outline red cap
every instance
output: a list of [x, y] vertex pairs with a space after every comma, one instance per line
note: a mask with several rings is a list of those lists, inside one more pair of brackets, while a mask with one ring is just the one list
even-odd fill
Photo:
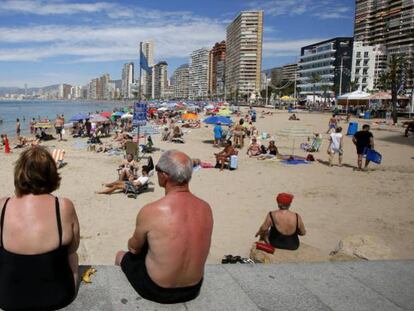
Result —
[[276, 198], [277, 202], [284, 205], [290, 205], [292, 203], [294, 196], [292, 194], [284, 193], [279, 193]]

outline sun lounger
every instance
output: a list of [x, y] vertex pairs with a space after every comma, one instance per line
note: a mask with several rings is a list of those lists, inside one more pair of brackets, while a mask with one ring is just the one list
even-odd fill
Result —
[[58, 168], [61, 168], [64, 164], [64, 160], [65, 150], [63, 149], [54, 149], [52, 152], [52, 156], [55, 161]]

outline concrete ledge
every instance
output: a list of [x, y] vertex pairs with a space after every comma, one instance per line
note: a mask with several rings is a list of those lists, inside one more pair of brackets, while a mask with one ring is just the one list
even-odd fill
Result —
[[162, 305], [142, 299], [129, 284], [119, 267], [111, 266], [96, 266], [97, 274], [93, 276], [91, 284], [81, 284], [77, 298], [66, 310], [94, 310], [98, 311], [114, 310], [118, 311], [129, 310], [275, 310], [414, 310], [414, 261], [361, 261], [357, 262], [314, 263], [304, 264], [244, 265], [240, 264], [230, 265], [207, 265], [205, 275], [205, 280], [199, 297], [195, 300], [184, 304]]

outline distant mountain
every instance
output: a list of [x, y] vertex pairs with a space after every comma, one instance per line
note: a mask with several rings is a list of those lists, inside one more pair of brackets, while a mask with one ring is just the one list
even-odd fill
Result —
[[[34, 93], [40, 93], [38, 92], [47, 93], [58, 89], [60, 84], [54, 84], [56, 85], [51, 85], [43, 87], [31, 88], [27, 88], [27, 94], [30, 95]], [[24, 95], [25, 94], [25, 90], [24, 88], [14, 87], [0, 87], [0, 96], [4, 96], [6, 94], [20, 94]], [[62, 84], [65, 85], [69, 85], [67, 84]]]

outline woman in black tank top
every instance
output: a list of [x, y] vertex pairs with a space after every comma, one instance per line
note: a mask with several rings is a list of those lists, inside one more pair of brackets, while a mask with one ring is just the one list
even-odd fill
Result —
[[[57, 248], [43, 253], [26, 255], [10, 251], [13, 238], [4, 234], [14, 225], [11, 217], [7, 217], [8, 213], [14, 214], [19, 213], [18, 206], [27, 195], [33, 195], [27, 199], [32, 200], [32, 197], [43, 200], [50, 204], [50, 199], [45, 195], [55, 190], [59, 185], [60, 178], [57, 172], [56, 165], [50, 154], [44, 148], [36, 147], [22, 153], [15, 167], [15, 186], [16, 198], [7, 198], [2, 207], [0, 221], [0, 309], [9, 310], [56, 310], [64, 307], [71, 303], [75, 296], [74, 265], [70, 263], [69, 252], [75, 255], [79, 236], [78, 230], [74, 229], [72, 242], [67, 245], [63, 245], [63, 232], [59, 199], [54, 197], [54, 217], [56, 221], [56, 226], [50, 233], [59, 243]], [[43, 223], [44, 218], [33, 219], [34, 225]], [[39, 208], [47, 208], [47, 206], [39, 206]], [[76, 220], [75, 228], [79, 226]], [[26, 174], [29, 169], [31, 174]], [[20, 234], [24, 237], [24, 231]], [[30, 176], [33, 180], [28, 180]], [[23, 220], [25, 215], [21, 215]]]
[[[286, 218], [284, 217], [280, 217], [276, 220], [276, 213], [269, 212], [268, 216], [266, 217], [265, 221], [256, 234], [256, 236], [260, 236], [261, 240], [266, 241], [274, 247], [279, 249], [294, 250], [298, 249], [300, 244], [299, 235], [305, 235], [306, 231], [299, 215], [295, 212], [296, 218], [296, 222], [295, 231], [291, 234], [284, 234], [279, 231], [276, 225], [276, 223], [280, 224], [284, 222]], [[282, 193], [277, 196], [277, 200], [279, 209], [288, 213], [293, 214], [289, 211], [287, 211], [289, 208], [293, 199], [293, 195], [285, 193]]]

